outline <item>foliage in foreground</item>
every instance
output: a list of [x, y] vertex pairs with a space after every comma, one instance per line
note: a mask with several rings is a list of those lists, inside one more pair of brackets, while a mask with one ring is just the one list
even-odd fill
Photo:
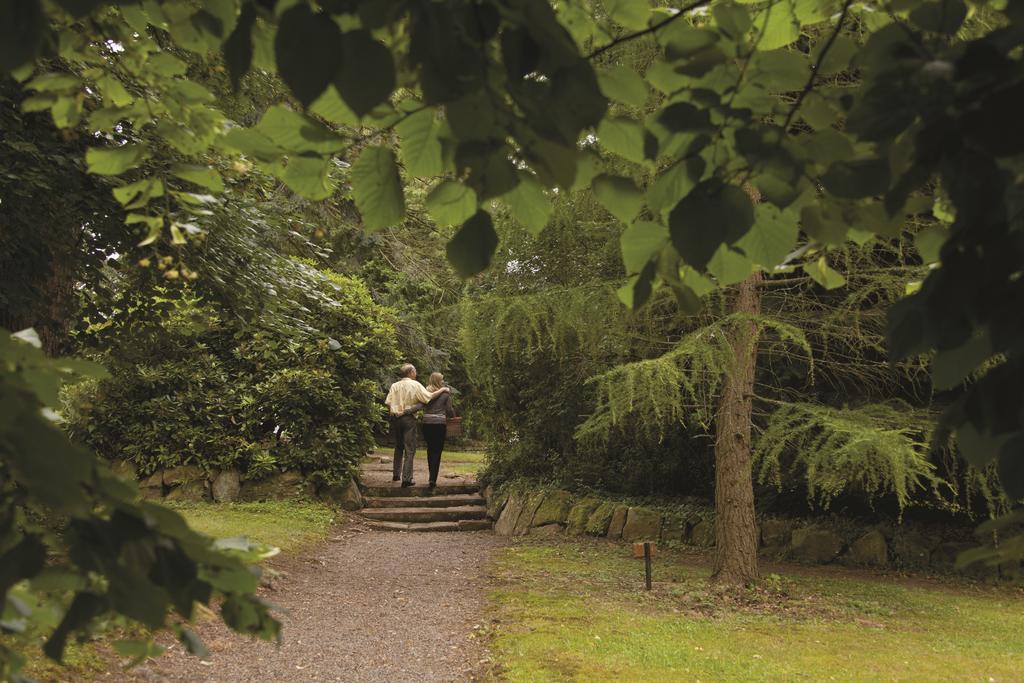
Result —
[[[637, 306], [666, 283], [686, 310], [698, 303], [694, 283], [728, 286], [756, 269], [785, 265], [829, 286], [840, 282], [824, 256], [852, 233], [891, 235], [905, 215], [923, 212], [917, 191], [939, 181], [954, 209], [951, 228], [934, 234], [936, 264], [917, 292], [894, 311], [889, 344], [896, 358], [934, 350], [938, 385], [955, 386], [978, 368], [977, 378], [946, 415], [965, 452], [978, 467], [994, 461], [1011, 496], [1024, 494], [1021, 460], [1022, 302], [1018, 165], [1024, 142], [1013, 104], [1021, 98], [1021, 2], [1014, 0], [992, 8], [993, 20], [968, 27], [969, 9], [961, 0], [913, 0], [894, 8], [874, 3], [768, 2], [746, 6], [698, 1], [677, 12], [634, 0], [599, 9], [585, 2], [560, 2], [557, 13], [544, 0], [428, 3], [331, 2], [320, 8], [304, 2], [25, 2], [0, 3], [0, 68], [25, 84], [27, 111], [48, 111], [61, 128], [85, 127], [94, 142], [84, 156], [92, 173], [122, 179], [113, 195], [145, 244], [188, 242], [207, 220], [212, 195], [226, 189], [223, 178], [203, 156], [213, 146], [248, 159], [307, 197], [326, 198], [346, 174], [367, 228], [376, 230], [401, 220], [406, 205], [391, 131], [397, 131], [405, 174], [435, 179], [428, 202], [437, 221], [459, 227], [448, 247], [451, 263], [464, 276], [486, 269], [498, 244], [489, 204], [496, 198], [529, 229], [541, 230], [549, 217], [550, 190], [589, 186], [616, 218], [630, 227], [623, 254], [631, 278], [619, 296]], [[276, 105], [251, 128], [228, 123], [207, 88], [190, 76], [185, 56], [202, 58], [220, 52], [237, 86], [253, 67], [277, 72], [307, 113]], [[645, 36], [655, 38], [657, 56], [642, 75], [610, 60], [613, 46]], [[607, 163], [611, 159], [634, 163], [651, 173], [642, 184]], [[768, 201], [754, 208], [736, 180], [750, 180]], [[358, 153], [350, 170], [335, 174], [335, 154]], [[630, 110], [657, 97], [657, 112], [641, 120]], [[867, 36], [862, 45], [843, 40], [843, 31], [852, 24]], [[17, 413], [38, 407], [17, 395]]]
[[1017, 607], [1020, 589], [988, 589], [962, 585], [912, 583], [869, 575], [802, 572], [793, 576], [778, 567], [759, 589], [722, 592], [707, 585], [708, 568], [685, 554], [660, 549], [654, 561], [654, 591], [643, 591], [643, 565], [622, 546], [599, 543], [541, 544], [526, 539], [502, 551], [494, 572], [501, 585], [490, 596], [492, 650], [495, 668], [511, 681], [746, 680], [787, 681], [818, 676], [823, 672], [843, 680], [897, 679], [911, 681], [984, 678], [1011, 680], [1019, 674], [1016, 654], [1023, 647], [1024, 617]]
[[[0, 329], [0, 453], [0, 590], [5, 596], [0, 621], [4, 633], [33, 633], [42, 628], [47, 635], [44, 653], [59, 661], [69, 639], [87, 630], [98, 620], [117, 616], [155, 630], [172, 625], [189, 651], [202, 652], [204, 647], [187, 627], [197, 603], [206, 604], [220, 597], [223, 618], [233, 629], [273, 639], [280, 625], [269, 613], [268, 606], [254, 595], [259, 576], [238, 556], [215, 549], [212, 540], [191, 530], [179, 514], [158, 505], [139, 501], [135, 486], [118, 478], [90, 452], [72, 444], [53, 421], [61, 382], [102, 374], [101, 369], [87, 362], [46, 358], [30, 333], [17, 338]], [[0, 678], [17, 680], [24, 658], [5, 645], [0, 645]], [[143, 656], [154, 649], [150, 641], [132, 641], [121, 646], [128, 655]]]

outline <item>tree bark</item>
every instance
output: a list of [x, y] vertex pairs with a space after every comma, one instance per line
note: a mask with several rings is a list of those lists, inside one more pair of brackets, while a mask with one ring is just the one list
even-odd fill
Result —
[[[755, 583], [759, 578], [757, 550], [758, 544], [754, 504], [751, 451], [752, 409], [759, 327], [753, 320], [738, 323], [729, 339], [735, 359], [735, 366], [724, 378], [716, 422], [715, 471], [715, 546], [712, 581], [736, 585]], [[758, 286], [762, 278], [759, 271], [738, 285], [732, 311], [756, 315], [760, 313], [760, 292]]]

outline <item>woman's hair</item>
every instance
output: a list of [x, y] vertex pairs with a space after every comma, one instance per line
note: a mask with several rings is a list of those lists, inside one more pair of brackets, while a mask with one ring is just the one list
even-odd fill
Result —
[[433, 372], [430, 376], [429, 383], [427, 389], [432, 392], [444, 387], [444, 377], [442, 373], [438, 372]]

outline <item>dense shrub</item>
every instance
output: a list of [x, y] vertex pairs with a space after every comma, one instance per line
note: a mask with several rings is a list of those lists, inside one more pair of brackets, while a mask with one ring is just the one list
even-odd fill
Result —
[[112, 377], [77, 387], [68, 396], [67, 424], [71, 434], [107, 458], [130, 460], [142, 475], [180, 464], [194, 464], [210, 472], [229, 467], [240, 469], [249, 478], [259, 478], [280, 470], [299, 470], [319, 482], [334, 483], [345, 478], [360, 456], [372, 446], [372, 430], [382, 416], [375, 376], [395, 362], [394, 335], [390, 311], [373, 303], [360, 281], [319, 270], [297, 262], [293, 271], [303, 279], [290, 284], [311, 294], [295, 325], [277, 325], [270, 315], [244, 321], [185, 287], [148, 296], [126, 290], [116, 306], [87, 330], [85, 339], [105, 348], [103, 359]]

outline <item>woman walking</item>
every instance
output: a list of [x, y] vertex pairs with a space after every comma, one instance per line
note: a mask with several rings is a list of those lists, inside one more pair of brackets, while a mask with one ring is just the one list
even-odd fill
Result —
[[[442, 453], [447, 435], [447, 418], [456, 416], [453, 406], [450, 392], [443, 392], [438, 395], [425, 406], [422, 418], [422, 429], [427, 448], [427, 453], [429, 473], [429, 488], [435, 488], [437, 481]], [[427, 391], [433, 393], [445, 387], [443, 374], [434, 371], [431, 375]]]

